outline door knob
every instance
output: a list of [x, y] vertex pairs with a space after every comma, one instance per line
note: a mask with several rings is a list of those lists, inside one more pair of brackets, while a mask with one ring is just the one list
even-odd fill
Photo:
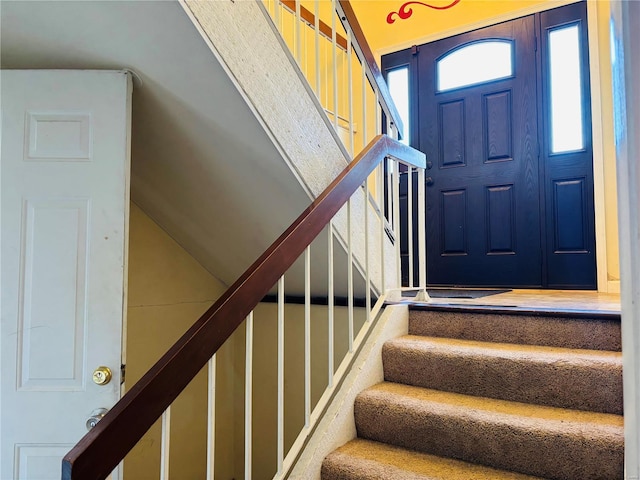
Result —
[[429, 176], [430, 177], [426, 177], [425, 181], [427, 186], [431, 186], [435, 183], [434, 182], [433, 178]]
[[99, 408], [91, 411], [91, 416], [87, 419], [86, 424], [87, 430], [90, 430], [95, 427], [100, 420], [105, 416], [109, 409], [103, 408]]
[[106, 385], [111, 381], [112, 377], [112, 372], [108, 367], [104, 366], [100, 366], [94, 370], [92, 377], [94, 382], [98, 385]]

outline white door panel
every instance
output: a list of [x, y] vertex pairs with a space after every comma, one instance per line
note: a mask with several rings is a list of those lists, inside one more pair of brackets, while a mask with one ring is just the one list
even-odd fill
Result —
[[[130, 107], [131, 81], [125, 72], [87, 71], [4, 71], [1, 78], [2, 118], [1, 222], [2, 292], [0, 415], [0, 480], [60, 478], [61, 457], [86, 433], [85, 422], [95, 408], [112, 406], [120, 396], [120, 376], [128, 205]], [[110, 384], [99, 386], [92, 381], [93, 369], [102, 365], [109, 367], [114, 374]]]

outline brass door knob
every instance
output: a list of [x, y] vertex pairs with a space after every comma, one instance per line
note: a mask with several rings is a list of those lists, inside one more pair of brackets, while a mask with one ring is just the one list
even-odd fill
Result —
[[100, 385], [106, 385], [111, 381], [112, 377], [112, 372], [108, 367], [104, 366], [100, 366], [94, 370], [92, 377], [95, 384]]

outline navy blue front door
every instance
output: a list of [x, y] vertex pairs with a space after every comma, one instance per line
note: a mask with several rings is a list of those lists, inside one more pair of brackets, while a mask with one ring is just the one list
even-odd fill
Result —
[[[585, 3], [578, 3], [434, 42], [383, 57], [383, 70], [387, 71], [403, 66], [410, 68], [411, 128], [411, 145], [426, 153], [430, 168], [427, 172], [427, 273], [429, 285], [570, 288], [596, 288], [592, 163]], [[579, 24], [583, 48], [582, 53], [583, 142], [579, 149], [564, 153], [552, 152], [550, 123], [549, 36], [555, 25]]]

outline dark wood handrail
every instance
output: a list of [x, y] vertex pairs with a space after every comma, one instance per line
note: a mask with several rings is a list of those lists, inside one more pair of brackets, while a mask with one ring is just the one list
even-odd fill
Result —
[[384, 135], [375, 138], [263, 254], [193, 325], [121, 399], [91, 431], [63, 458], [62, 480], [91, 480], [106, 478], [230, 336], [279, 279], [312, 242], [382, 160], [386, 157], [394, 157], [420, 168], [425, 168], [425, 155]]
[[398, 111], [392, 98], [387, 85], [378, 66], [375, 58], [354, 12], [349, 0], [338, 0], [337, 5], [338, 9], [341, 10], [340, 17], [343, 22], [346, 22], [351, 29], [356, 45], [360, 49], [363, 60], [366, 64], [377, 86], [380, 96], [379, 100], [385, 113], [398, 130], [401, 139], [405, 136], [404, 126]]

